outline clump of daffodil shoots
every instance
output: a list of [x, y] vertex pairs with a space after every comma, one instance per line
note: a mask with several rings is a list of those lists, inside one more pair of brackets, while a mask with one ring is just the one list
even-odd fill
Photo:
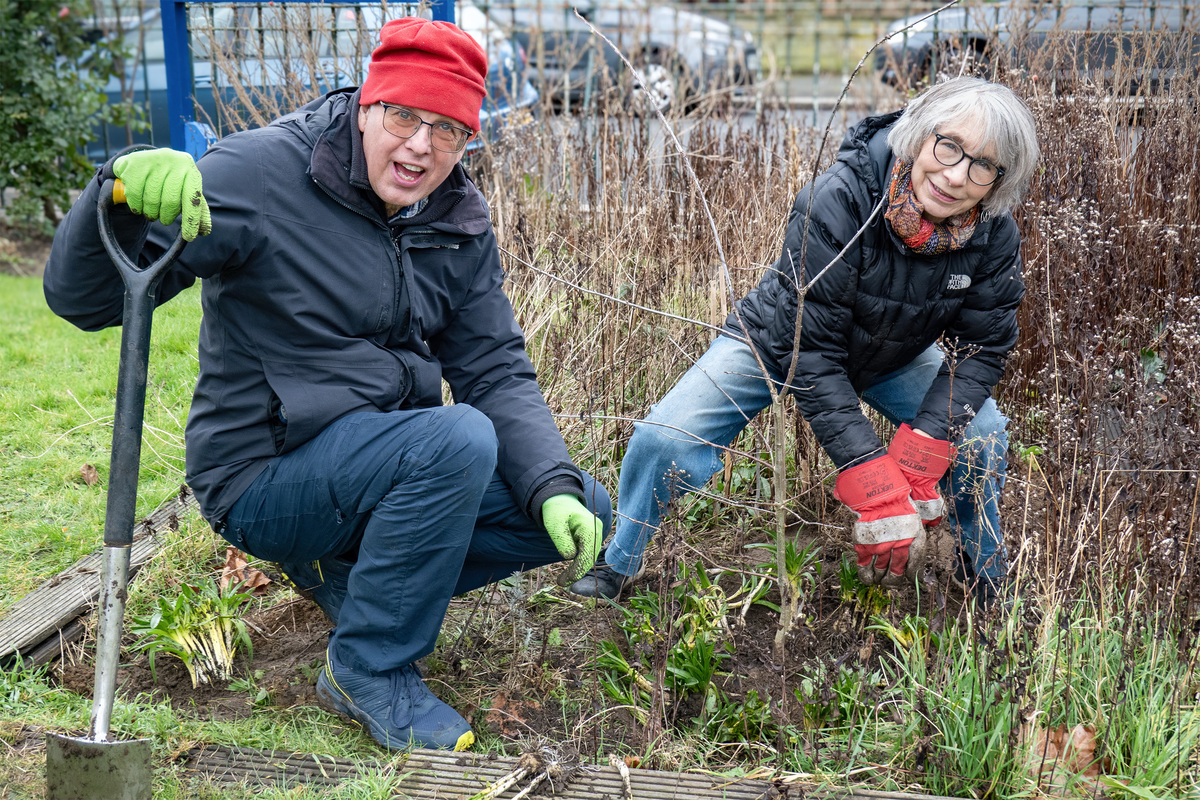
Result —
[[198, 588], [184, 584], [179, 595], [172, 601], [160, 596], [157, 607], [150, 615], [134, 617], [130, 630], [140, 638], [134, 648], [148, 653], [151, 673], [154, 677], [156, 655], [164, 652], [179, 658], [188, 670], [193, 686], [231, 680], [233, 660], [239, 645], [243, 645], [248, 655], [252, 650], [246, 624], [241, 618], [243, 606], [250, 598], [249, 594], [236, 591], [236, 586], [223, 593], [214, 583], [206, 582]]

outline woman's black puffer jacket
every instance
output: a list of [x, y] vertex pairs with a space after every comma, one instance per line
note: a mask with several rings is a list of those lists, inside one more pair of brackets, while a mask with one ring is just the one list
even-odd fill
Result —
[[1017, 309], [1024, 293], [1017, 226], [1010, 213], [981, 222], [965, 248], [933, 257], [914, 253], [894, 234], [878, 206], [885, 197], [894, 157], [886, 142], [888, 130], [902, 112], [865, 119], [848, 132], [832, 167], [800, 191], [791, 211], [782, 255], [725, 321], [726, 334], [741, 337], [744, 329], [760, 354], [786, 376], [791, 368], [798, 301], [797, 284], [809, 194], [813, 194], [804, 269], [803, 317], [791, 391], [818, 440], [839, 469], [877, 455], [882, 443], [860, 408], [859, 394], [884, 376], [904, 366], [942, 337], [947, 356], [912, 425], [938, 438], [953, 438], [984, 403], [1004, 371], [1005, 359], [1017, 340]]

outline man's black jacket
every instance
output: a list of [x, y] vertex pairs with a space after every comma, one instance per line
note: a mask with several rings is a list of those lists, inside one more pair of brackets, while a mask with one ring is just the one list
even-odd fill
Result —
[[[349, 414], [441, 405], [443, 377], [456, 401], [476, 407], [492, 421], [499, 444], [498, 469], [522, 509], [539, 522], [542, 501], [563, 491], [582, 496], [582, 482], [542, 396], [509, 301], [502, 290], [503, 276], [486, 202], [458, 165], [417, 217], [388, 224], [369, 184], [356, 120], [357, 92], [334, 92], [266, 127], [222, 138], [199, 162], [214, 230], [189, 244], [160, 287], [160, 305], [201, 277], [203, 316], [199, 344], [200, 371], [187, 426], [187, 479], [206, 517], [216, 524], [271, 459], [310, 440], [332, 422]], [[100, 242], [95, 215], [98, 182], [92, 181], [59, 228], [44, 279], [46, 299], [55, 312], [87, 331], [119, 324], [122, 314], [123, 285]], [[163, 253], [179, 229], [114, 210], [114, 226], [125, 249], [147, 263]]]

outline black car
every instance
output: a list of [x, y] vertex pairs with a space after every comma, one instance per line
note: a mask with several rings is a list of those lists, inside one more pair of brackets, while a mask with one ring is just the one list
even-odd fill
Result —
[[1047, 80], [1071, 79], [1114, 80], [1134, 90], [1145, 81], [1155, 84], [1176, 75], [1194, 76], [1200, 64], [1200, 17], [1194, 0], [1002, 0], [953, 7], [932, 16], [917, 14], [893, 22], [888, 29], [889, 39], [877, 53], [876, 66], [885, 82], [899, 86], [934, 77], [939, 70], [957, 70], [965, 57], [985, 72], [995, 67], [1022, 68]]
[[[734, 90], [755, 84], [761, 69], [758, 49], [752, 35], [722, 20], [650, 0], [476, 0], [486, 11], [509, 31], [513, 39], [524, 48], [529, 60], [529, 76], [540, 92], [562, 104], [591, 107], [594, 100], [615, 95], [618, 103], [632, 102], [636, 108], [663, 110], [675, 103], [692, 104], [708, 92]], [[639, 70], [642, 81], [635, 81], [614, 49], [592, 32], [591, 26], [610, 40]]]

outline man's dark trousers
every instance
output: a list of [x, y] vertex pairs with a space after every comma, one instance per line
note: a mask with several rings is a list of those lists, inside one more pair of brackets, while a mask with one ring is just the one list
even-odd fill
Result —
[[[340, 663], [360, 672], [385, 675], [432, 652], [450, 598], [523, 570], [562, 560], [544, 529], [518, 507], [507, 484], [496, 474], [497, 441], [489, 419], [465, 404], [419, 410], [353, 414], [335, 422], [306, 444], [273, 460], [232, 508], [222, 533], [231, 542], [260, 559], [279, 562], [309, 562], [332, 554], [357, 560], [331, 642]], [[611, 527], [613, 509], [606, 489], [584, 472], [585, 503], [604, 523], [606, 537]]]

